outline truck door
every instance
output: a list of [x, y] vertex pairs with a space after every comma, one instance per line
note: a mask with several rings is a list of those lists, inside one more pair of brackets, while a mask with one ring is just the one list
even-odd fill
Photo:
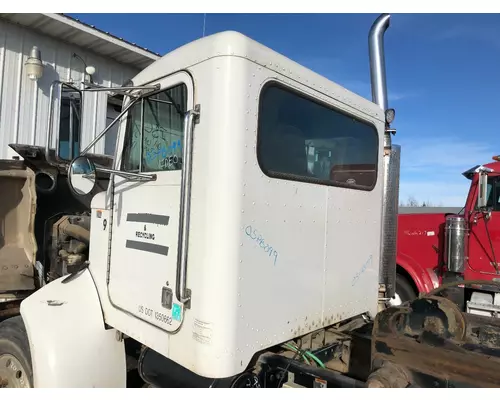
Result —
[[[471, 269], [471, 274], [465, 279], [483, 279], [490, 280], [492, 275], [496, 275], [496, 271], [494, 263], [499, 263], [500, 249], [500, 176], [490, 176], [488, 179], [488, 201], [487, 206], [492, 211], [489, 219], [481, 212], [474, 210], [470, 217], [469, 256], [468, 262]], [[500, 271], [500, 264], [498, 268]]]
[[164, 330], [172, 332], [179, 328], [183, 315], [183, 307], [176, 297], [177, 250], [179, 234], [179, 219], [184, 137], [184, 114], [193, 107], [193, 82], [187, 73], [180, 73], [157, 82], [161, 87], [160, 91], [139, 101], [128, 111], [125, 128], [120, 129], [120, 144], [122, 150], [115, 166], [122, 171], [156, 174], [156, 181], [139, 181], [114, 175], [114, 202], [108, 287], [110, 299], [114, 306]]

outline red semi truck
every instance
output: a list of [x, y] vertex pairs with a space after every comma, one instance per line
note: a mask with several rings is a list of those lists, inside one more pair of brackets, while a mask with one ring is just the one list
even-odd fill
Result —
[[414, 298], [420, 293], [426, 293], [451, 280], [476, 281], [488, 281], [465, 286], [472, 288], [462, 299], [464, 306], [481, 314], [495, 315], [500, 309], [500, 296], [495, 296], [500, 290], [500, 269], [497, 258], [500, 254], [500, 156], [495, 156], [492, 163], [476, 166], [464, 172], [464, 176], [472, 182], [463, 208], [400, 208], [398, 220], [396, 297], [392, 300], [394, 305]]

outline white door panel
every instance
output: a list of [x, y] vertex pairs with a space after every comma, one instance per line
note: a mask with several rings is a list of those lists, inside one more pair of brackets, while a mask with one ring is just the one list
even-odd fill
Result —
[[[183, 316], [183, 305], [176, 297], [176, 285], [180, 203], [184, 112], [193, 108], [193, 90], [191, 78], [183, 73], [160, 80], [161, 91], [153, 97], [145, 100], [131, 109], [127, 118], [127, 127], [123, 132], [130, 140], [124, 139], [123, 170], [131, 172], [140, 172], [157, 175], [155, 181], [138, 181], [114, 175], [114, 204], [109, 283], [108, 288], [110, 298], [114, 306], [145, 321], [169, 332], [175, 331], [180, 327]], [[140, 141], [141, 126], [145, 135]], [[186, 89], [179, 91], [179, 84], [184, 85]], [[167, 103], [176, 102], [177, 107]]]

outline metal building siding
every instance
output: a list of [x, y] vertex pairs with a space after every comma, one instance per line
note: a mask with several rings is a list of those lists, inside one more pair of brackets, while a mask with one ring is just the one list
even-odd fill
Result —
[[[106, 59], [85, 50], [34, 32], [21, 26], [15, 25], [0, 19], [0, 159], [11, 158], [16, 153], [7, 146], [11, 143], [18, 143], [45, 146], [47, 131], [50, 86], [54, 80], [58, 80], [80, 82], [84, 67], [82, 61], [71, 56], [74, 52], [83, 58], [87, 64], [97, 67], [94, 82], [107, 86], [119, 86], [127, 79], [132, 78], [139, 71], [118, 63], [111, 59]], [[82, 146], [86, 146], [96, 135], [106, 127], [107, 93], [86, 93], [84, 104], [84, 118], [82, 126]], [[42, 78], [37, 82], [30, 81], [25, 73], [24, 64], [31, 49], [35, 44], [41, 51], [42, 60], [45, 66]], [[98, 142], [94, 151], [100, 153], [104, 151], [104, 139]], [[51, 147], [55, 147], [55, 138], [53, 138]]]

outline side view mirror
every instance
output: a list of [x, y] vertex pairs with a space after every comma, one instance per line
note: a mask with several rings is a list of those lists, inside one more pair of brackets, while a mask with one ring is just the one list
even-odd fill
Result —
[[75, 158], [70, 164], [68, 170], [68, 182], [72, 191], [78, 195], [83, 196], [87, 195], [93, 191], [97, 183], [96, 171], [111, 174], [116, 174], [128, 180], [148, 181], [152, 181], [156, 180], [156, 174], [144, 174], [122, 171], [96, 166], [87, 156], [83, 155]]
[[57, 136], [57, 156], [63, 160], [69, 161], [80, 154], [81, 121], [82, 107], [82, 93], [78, 90], [70, 86], [62, 85], [61, 90], [61, 94], [59, 106], [59, 133]]
[[488, 184], [487, 186], [488, 181], [488, 177], [487, 173], [483, 172], [479, 172], [478, 183], [477, 209], [481, 210], [485, 209], [487, 205], [488, 195]]
[[72, 87], [62, 86], [60, 103], [59, 104], [59, 131], [57, 147], [57, 155], [60, 159], [69, 161], [80, 154], [80, 145], [81, 127], [82, 125], [80, 120], [82, 111], [82, 93], [78, 90]]
[[69, 167], [68, 174], [68, 181], [71, 188], [78, 195], [84, 196], [92, 192], [96, 185], [96, 168], [93, 162], [88, 158], [84, 156], [79, 156], [72, 161]]
[[[54, 81], [50, 87], [49, 108], [47, 135], [45, 146], [46, 157], [49, 164], [54, 165], [62, 161], [70, 161], [80, 154], [80, 148], [81, 140], [83, 92], [71, 84], [59, 81]], [[55, 153], [55, 160], [51, 158], [50, 151], [53, 141], [53, 137], [55, 137], [56, 150]], [[54, 103], [54, 98], [58, 99], [57, 104]]]

